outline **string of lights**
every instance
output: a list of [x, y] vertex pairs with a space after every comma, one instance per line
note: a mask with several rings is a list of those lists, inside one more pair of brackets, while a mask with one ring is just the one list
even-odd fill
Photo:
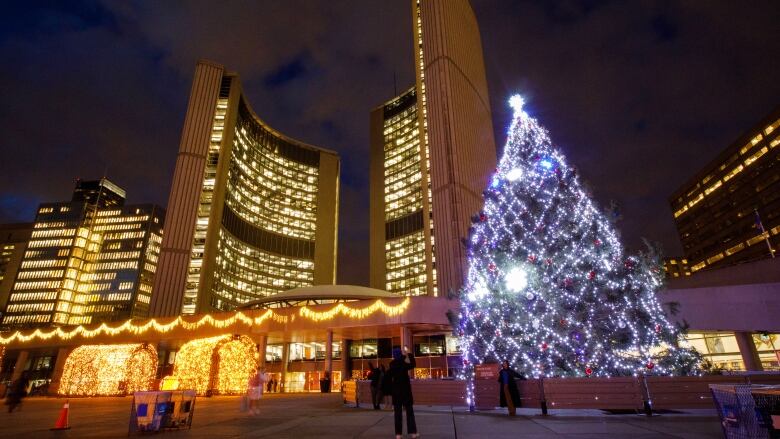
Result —
[[553, 146], [547, 131], [523, 110], [523, 98], [514, 95], [510, 100], [514, 113], [504, 154], [484, 196], [484, 209], [474, 220], [467, 245], [469, 268], [462, 296], [459, 332], [465, 345], [464, 373], [469, 382], [467, 398], [473, 402], [474, 364], [507, 360], [519, 372], [527, 376], [609, 376], [618, 375], [695, 373], [698, 356], [689, 349], [679, 347], [680, 335], [676, 327], [667, 320], [655, 294], [661, 283], [659, 267], [650, 255], [626, 257], [614, 227], [607, 215], [599, 210], [579, 181], [575, 168], [567, 164], [564, 155]]
[[[267, 318], [282, 324], [294, 319], [295, 315], [287, 315], [268, 309], [261, 315], [254, 317], [249, 316], [240, 311], [223, 319], [219, 319], [207, 314], [196, 321], [189, 321], [180, 316], [166, 323], [161, 323], [155, 319], [151, 319], [143, 323], [137, 323], [132, 320], [128, 320], [117, 326], [110, 326], [105, 323], [91, 330], [82, 325], [71, 329], [56, 328], [49, 331], [37, 329], [27, 335], [17, 331], [7, 336], [0, 335], [0, 345], [7, 345], [15, 342], [24, 343], [37, 340], [44, 341], [56, 338], [63, 340], [69, 340], [78, 337], [91, 338], [103, 335], [115, 336], [121, 334], [128, 334], [139, 335], [152, 331], [159, 333], [166, 333], [180, 328], [189, 331], [194, 331], [208, 325], [214, 328], [221, 329], [237, 324], [243, 324], [247, 326], [261, 325]], [[395, 306], [389, 306], [379, 299], [369, 306], [362, 308], [353, 308], [341, 303], [326, 311], [319, 312], [305, 306], [300, 308], [298, 314], [302, 317], [315, 321], [329, 320], [339, 315], [343, 315], [353, 319], [362, 319], [380, 311], [391, 317], [401, 314], [408, 308], [410, 301], [408, 297]]]
[[378, 311], [382, 311], [386, 315], [390, 317], [396, 316], [401, 314], [409, 307], [410, 301], [408, 296], [400, 303], [393, 306], [386, 305], [382, 300], [378, 300], [368, 307], [362, 308], [352, 308], [340, 303], [327, 311], [321, 312], [314, 311], [305, 306], [301, 307], [299, 313], [303, 317], [316, 321], [331, 320], [340, 314], [353, 319], [363, 319], [373, 314]]

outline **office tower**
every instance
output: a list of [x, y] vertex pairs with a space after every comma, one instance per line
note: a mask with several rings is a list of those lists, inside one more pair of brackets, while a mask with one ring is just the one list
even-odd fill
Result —
[[168, 216], [151, 307], [154, 317], [233, 309], [242, 304], [297, 287], [335, 283], [338, 201], [339, 159], [336, 153], [294, 140], [273, 129], [257, 117], [243, 93], [238, 75], [226, 71], [223, 66], [207, 61], [199, 61], [196, 68], [168, 204]]
[[154, 205], [124, 205], [126, 191], [104, 178], [96, 181], [77, 181], [71, 202], [42, 203], [38, 209], [30, 238], [14, 282], [2, 321], [3, 327], [15, 327], [84, 324], [147, 316], [164, 219], [164, 209]]
[[496, 165], [496, 153], [479, 30], [474, 13], [467, 0], [412, 0], [413, 26], [416, 84], [410, 89], [373, 110], [371, 114], [371, 142], [370, 285], [398, 294], [442, 296], [461, 288], [466, 264], [465, 249], [461, 241], [468, 233], [472, 216], [479, 213], [483, 204], [482, 193]]
[[0, 225], [0, 310], [4, 309], [7, 301], [18, 269], [21, 263], [25, 250], [33, 229], [33, 223], [18, 223], [10, 224]]
[[776, 253], [780, 242], [780, 120], [780, 106], [737, 139], [685, 184], [675, 191], [669, 200], [683, 248], [683, 252], [692, 272], [771, 257], [770, 248]]
[[687, 259], [678, 257], [664, 257], [663, 260], [663, 265], [666, 279], [687, 276], [691, 275], [690, 268], [688, 264]]

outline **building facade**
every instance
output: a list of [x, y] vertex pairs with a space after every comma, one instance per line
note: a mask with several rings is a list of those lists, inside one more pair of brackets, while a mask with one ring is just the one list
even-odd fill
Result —
[[77, 181], [72, 200], [67, 202], [44, 203], [39, 206], [31, 234], [14, 280], [2, 319], [2, 327], [16, 327], [86, 324], [134, 318], [146, 318], [161, 240], [165, 211], [157, 205], [124, 205], [125, 191], [105, 178], [96, 181]]
[[666, 279], [692, 275], [689, 267], [687, 259], [678, 257], [668, 257], [663, 259], [663, 265]]
[[413, 26], [416, 84], [410, 89], [371, 111], [370, 220], [370, 283], [372, 287], [404, 295], [443, 296], [460, 289], [466, 268], [466, 255], [461, 239], [467, 236], [472, 217], [483, 208], [482, 193], [496, 165], [496, 152], [479, 29], [473, 10], [467, 0], [441, 1], [412, 0]]
[[780, 108], [777, 108], [728, 147], [671, 196], [669, 200], [683, 248], [684, 255], [692, 272], [704, 269], [716, 268], [771, 257], [770, 248], [776, 251], [780, 241]]
[[33, 229], [33, 223], [18, 223], [16, 224], [10, 224], [0, 225], [0, 310], [4, 310], [12, 288], [18, 270]]
[[196, 68], [168, 205], [168, 217], [151, 307], [153, 316], [168, 316], [234, 309], [242, 304], [297, 287], [335, 283], [338, 210], [339, 159], [334, 152], [308, 145], [288, 137], [271, 128], [256, 116], [243, 93], [238, 75], [226, 71], [223, 66], [207, 61], [200, 61]]

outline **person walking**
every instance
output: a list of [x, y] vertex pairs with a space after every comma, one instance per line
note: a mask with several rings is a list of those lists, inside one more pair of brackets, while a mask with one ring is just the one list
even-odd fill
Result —
[[520, 406], [520, 397], [515, 378], [522, 379], [523, 377], [514, 370], [509, 367], [509, 362], [505, 359], [502, 364], [502, 368], [499, 372], [498, 381], [500, 384], [500, 407], [508, 407], [508, 412], [510, 416], [516, 416], [516, 408]]
[[249, 398], [248, 407], [251, 414], [259, 414], [259, 402], [262, 397], [265, 380], [265, 374], [262, 369], [258, 368], [254, 374], [250, 378], [248, 385], [247, 397]]
[[6, 405], [8, 405], [8, 413], [12, 413], [15, 409], [21, 405], [22, 401], [27, 395], [27, 390], [29, 383], [27, 372], [23, 372], [20, 378], [13, 382], [9, 389], [6, 401]]
[[381, 396], [382, 390], [380, 386], [381, 385], [382, 375], [381, 370], [377, 367], [373, 367], [370, 362], [369, 365], [370, 370], [369, 374], [371, 395], [373, 404], [375, 410], [379, 410], [380, 406]]
[[406, 410], [407, 424], [407, 432], [412, 439], [418, 437], [413, 407], [413, 398], [410, 379], [408, 372], [414, 369], [416, 363], [413, 355], [410, 354], [407, 346], [403, 346], [403, 350], [396, 348], [393, 349], [393, 359], [390, 364], [386, 378], [391, 380], [391, 392], [394, 409], [395, 427], [396, 439], [401, 439], [403, 432], [403, 417], [402, 410]]

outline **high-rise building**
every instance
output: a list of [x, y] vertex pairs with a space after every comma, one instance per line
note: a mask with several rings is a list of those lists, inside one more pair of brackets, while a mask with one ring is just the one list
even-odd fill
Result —
[[18, 223], [10, 224], [0, 225], [0, 310], [4, 309], [12, 288], [16, 273], [21, 263], [25, 250], [33, 229], [33, 223]]
[[406, 295], [445, 295], [460, 288], [466, 268], [466, 252], [461, 240], [467, 236], [472, 217], [483, 208], [482, 194], [496, 165], [496, 153], [480, 36], [476, 18], [468, 0], [412, 0], [413, 26], [416, 85], [371, 111], [370, 226], [370, 283], [372, 287]]
[[685, 184], [675, 191], [669, 200], [683, 248], [684, 255], [692, 272], [772, 257], [771, 248], [775, 253], [780, 245], [780, 108], [777, 108], [729, 146]]
[[165, 212], [162, 208], [150, 204], [124, 205], [126, 191], [104, 178], [96, 181], [77, 181], [72, 200], [65, 202], [44, 203], [40, 206], [2, 318], [2, 326], [9, 327], [84, 324], [147, 316], [153, 281], [161, 240]]
[[238, 75], [226, 71], [223, 66], [207, 61], [199, 61], [196, 68], [168, 204], [168, 218], [152, 300], [152, 316], [165, 316], [233, 309], [242, 304], [297, 287], [335, 283], [338, 210], [339, 159], [336, 153], [292, 139], [273, 129], [256, 116], [243, 93]]
[[663, 265], [666, 279], [669, 279], [678, 277], [682, 277], [691, 275], [690, 267], [689, 267], [687, 259], [678, 257], [667, 257], [663, 259]]

